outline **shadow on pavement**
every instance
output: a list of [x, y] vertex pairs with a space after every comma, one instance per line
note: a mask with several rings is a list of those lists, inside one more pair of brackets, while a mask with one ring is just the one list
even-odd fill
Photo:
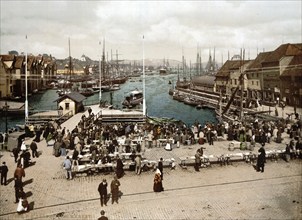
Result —
[[26, 192], [26, 198], [27, 198], [33, 195], [34, 194], [30, 191], [28, 192]]
[[33, 210], [34, 208], [34, 202], [30, 202], [29, 205], [29, 209], [27, 210]]
[[23, 182], [23, 186], [25, 186], [32, 183], [33, 182], [33, 178], [30, 179]]
[[9, 178], [7, 181], [7, 185], [15, 180], [13, 179], [15, 178]]

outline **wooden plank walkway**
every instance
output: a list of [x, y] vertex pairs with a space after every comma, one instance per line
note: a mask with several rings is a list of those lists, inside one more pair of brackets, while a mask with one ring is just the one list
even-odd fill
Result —
[[82, 117], [83, 114], [87, 117], [89, 116], [88, 109], [90, 107], [97, 120], [101, 122], [118, 122], [127, 121], [140, 122], [144, 119], [143, 114], [141, 111], [131, 111], [133, 110], [124, 111], [115, 109], [103, 108], [99, 107], [99, 105], [92, 105], [87, 107], [85, 111], [83, 112], [78, 113], [70, 118], [68, 120], [61, 124], [61, 127], [64, 128], [64, 127], [70, 131], [71, 131], [77, 126], [80, 121]]

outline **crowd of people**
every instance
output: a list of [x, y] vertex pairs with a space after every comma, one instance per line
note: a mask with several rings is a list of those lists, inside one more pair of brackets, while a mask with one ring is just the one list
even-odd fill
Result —
[[[142, 171], [142, 160], [143, 150], [147, 148], [153, 148], [161, 146], [159, 140], [163, 139], [170, 144], [171, 149], [184, 145], [199, 144], [201, 147], [196, 151], [195, 158], [195, 170], [199, 172], [204, 147], [201, 146], [206, 143], [215, 146], [215, 142], [220, 138], [230, 141], [236, 140], [242, 143], [249, 142], [251, 146], [257, 143], [261, 144], [256, 166], [257, 171], [264, 172], [265, 156], [265, 144], [273, 142], [285, 144], [285, 148], [284, 159], [288, 162], [293, 158], [302, 158], [302, 136], [301, 121], [297, 113], [294, 118], [281, 119], [274, 121], [267, 121], [258, 119], [255, 117], [253, 121], [238, 121], [213, 124], [208, 122], [202, 125], [197, 121], [190, 126], [183, 123], [168, 122], [160, 123], [148, 122], [143, 124], [135, 123], [119, 123], [103, 124], [96, 121], [94, 115], [90, 112], [88, 116], [83, 115], [80, 121], [76, 127], [70, 131], [64, 127], [62, 129], [58, 122], [48, 123], [44, 126], [27, 128], [25, 136], [33, 137], [33, 140], [29, 146], [29, 149], [25, 146], [24, 137], [20, 138], [18, 145], [13, 150], [14, 159], [17, 166], [14, 174], [15, 186], [15, 197], [19, 212], [28, 210], [28, 204], [26, 196], [23, 190], [22, 177], [26, 177], [24, 169], [30, 165], [31, 156], [34, 158], [39, 156], [37, 144], [44, 138], [48, 144], [53, 140], [53, 155], [57, 157], [61, 156], [66, 157], [62, 165], [66, 171], [66, 179], [72, 179], [72, 168], [81, 155], [88, 152], [83, 150], [89, 145], [89, 151], [91, 163], [110, 163], [113, 159], [116, 163], [114, 178], [110, 185], [110, 190], [112, 198], [112, 203], [118, 203], [120, 182], [119, 179], [124, 175], [124, 171], [122, 158], [118, 157], [119, 153], [131, 153], [130, 159], [135, 163], [134, 170], [138, 176]], [[154, 192], [160, 192], [164, 190], [163, 183], [163, 158], [160, 158], [159, 163], [152, 169], [156, 172], [153, 181], [153, 188]], [[106, 179], [103, 179], [98, 188], [100, 196], [101, 206], [106, 205], [108, 201], [107, 184]], [[6, 185], [8, 168], [3, 161], [1, 168], [1, 185]], [[284, 143], [281, 136], [285, 131], [290, 138], [290, 143]], [[72, 156], [67, 156], [68, 150], [72, 150]], [[110, 157], [109, 154], [117, 153], [115, 158]], [[108, 171], [113, 171], [113, 169], [108, 167]], [[175, 169], [175, 163], [173, 159], [173, 166]]]
[[[277, 143], [282, 143], [282, 133], [286, 132], [290, 135], [291, 140], [287, 147], [287, 152], [291, 158], [296, 157], [301, 157], [302, 144], [301, 141], [302, 136], [301, 125], [301, 121], [297, 113], [294, 118], [281, 119], [274, 121], [259, 120], [256, 116], [253, 121], [240, 121], [218, 123], [216, 124], [208, 122], [202, 125], [197, 121], [190, 126], [183, 123], [179, 123], [166, 121], [162, 123], [153, 121], [142, 124], [136, 123], [119, 123], [103, 124], [98, 122], [91, 111], [88, 116], [83, 115], [76, 127], [71, 131], [65, 128], [61, 128], [57, 122], [49, 123], [42, 128], [37, 128], [39, 139], [36, 136], [31, 146], [33, 158], [37, 154], [35, 141], [40, 141], [40, 136], [44, 137], [47, 143], [54, 139], [53, 156], [67, 156], [67, 149], [73, 150], [73, 156], [68, 158], [72, 164], [76, 164], [71, 161], [78, 161], [80, 155], [84, 155], [83, 149], [88, 145], [91, 162], [96, 164], [100, 162], [103, 164], [110, 163], [114, 160], [117, 165], [116, 170], [116, 174], [118, 178], [122, 177], [124, 173], [122, 158], [117, 157], [113, 158], [108, 155], [116, 153], [132, 153], [131, 158], [135, 165], [134, 171], [139, 175], [141, 172], [142, 149], [148, 148], [159, 147], [161, 143], [159, 140], [165, 140], [171, 149], [183, 145], [198, 144], [202, 145], [206, 143], [213, 146], [219, 138], [230, 141], [235, 140], [241, 142], [244, 150], [246, 143], [250, 143], [250, 146], [255, 146], [255, 142], [264, 145], [273, 141]], [[200, 159], [203, 155], [202, 148], [195, 154], [196, 160], [195, 170], [198, 171], [201, 163]], [[70, 180], [69, 167], [66, 174]], [[70, 166], [67, 160], [65, 160], [66, 166]], [[107, 167], [108, 171], [112, 171], [112, 168]], [[135, 145], [131, 144], [135, 141]]]

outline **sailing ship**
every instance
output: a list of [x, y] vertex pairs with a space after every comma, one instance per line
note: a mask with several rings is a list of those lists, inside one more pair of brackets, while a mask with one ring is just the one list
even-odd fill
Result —
[[[23, 115], [25, 111], [25, 104], [24, 102], [6, 101], [0, 101], [0, 115], [6, 115], [10, 116], [15, 115]], [[30, 106], [30, 110], [33, 110], [32, 106], [31, 108]]]
[[180, 88], [187, 89], [190, 87], [190, 81], [187, 80], [185, 76], [185, 72], [186, 68], [185, 59], [183, 55], [182, 57], [182, 70], [183, 80], [180, 80], [179, 71], [179, 66], [178, 69], [178, 78], [176, 84], [176, 88]]
[[167, 60], [166, 62], [164, 58], [163, 65], [159, 70], [159, 74], [162, 75], [166, 75], [170, 74], [170, 70], [169, 63]]

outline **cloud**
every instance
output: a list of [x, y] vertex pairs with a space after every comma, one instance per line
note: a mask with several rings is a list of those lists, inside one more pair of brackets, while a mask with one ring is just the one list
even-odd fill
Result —
[[265, 48], [265, 50], [273, 50], [284, 42], [296, 43], [301, 42], [301, 20], [302, 16], [301, 7], [301, 1], [81, 1], [39, 1], [1, 1], [1, 32], [0, 53], [6, 53], [10, 50], [24, 50], [24, 36], [28, 34], [30, 43], [35, 46], [31, 47], [32, 53], [42, 53], [48, 51], [58, 58], [64, 58], [68, 56], [68, 38], [71, 39], [72, 56], [79, 57], [83, 54], [87, 55], [94, 59], [98, 58], [102, 47], [97, 43], [104, 38], [106, 39], [106, 50], [110, 54], [110, 50], [121, 54], [122, 59], [142, 59], [142, 35], [145, 35], [146, 56], [150, 58], [168, 58], [180, 60], [183, 51], [188, 60], [196, 60], [197, 44], [203, 54], [203, 60], [207, 60], [210, 49], [216, 48], [216, 52], [227, 57], [228, 50], [232, 53], [238, 53], [242, 47], [250, 48], [251, 54], [255, 57], [257, 48]]

